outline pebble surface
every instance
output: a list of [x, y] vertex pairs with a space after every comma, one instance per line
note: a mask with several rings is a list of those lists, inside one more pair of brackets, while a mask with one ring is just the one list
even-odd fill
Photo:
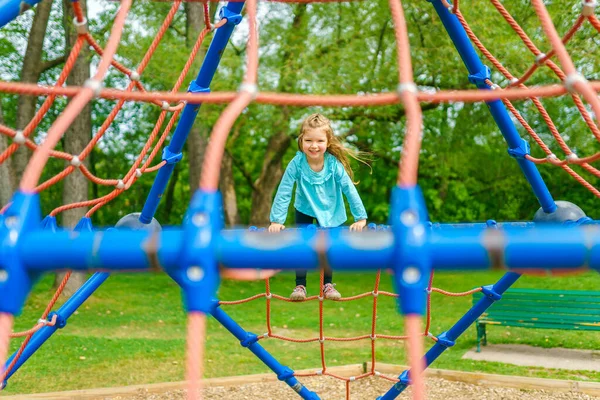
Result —
[[[454, 382], [438, 378], [427, 378], [427, 400], [510, 400], [514, 399], [525, 400], [587, 400], [600, 399], [599, 397], [573, 392], [560, 392], [541, 390], [524, 390], [509, 388], [474, 385], [460, 382]], [[279, 382], [263, 382], [257, 383], [226, 387], [211, 387], [204, 390], [203, 400], [215, 400], [219, 399], [236, 400], [272, 400], [297, 399], [301, 398], [293, 390], [283, 383]], [[346, 392], [345, 383], [336, 379], [318, 377], [316, 378], [303, 378], [302, 383], [311, 390], [317, 393], [322, 400], [346, 400]], [[366, 378], [350, 385], [350, 400], [372, 400], [382, 395], [390, 389], [392, 383], [379, 378]], [[102, 397], [103, 400], [187, 400], [185, 391], [180, 390], [158, 394], [141, 391], [133, 396]], [[397, 399], [411, 399], [410, 388]]]

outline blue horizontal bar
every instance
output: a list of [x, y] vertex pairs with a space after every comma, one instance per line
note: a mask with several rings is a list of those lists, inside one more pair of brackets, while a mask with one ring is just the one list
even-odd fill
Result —
[[26, 11], [27, 7], [33, 7], [42, 0], [29, 0], [25, 1], [21, 0], [0, 0], [0, 29], [6, 25], [16, 18], [24, 11]]
[[[600, 232], [587, 227], [556, 225], [545, 225], [532, 228], [506, 227], [500, 230], [475, 227], [432, 229], [426, 246], [431, 255], [433, 267], [438, 270], [484, 269], [505, 267], [510, 270], [519, 269], [568, 269], [591, 268], [600, 271]], [[392, 267], [394, 240], [391, 231], [382, 231], [357, 233], [341, 229], [322, 230], [306, 229], [291, 229], [278, 234], [240, 230], [223, 230], [216, 242], [216, 257], [219, 263], [230, 268], [297, 269], [315, 269], [324, 254], [331, 268], [338, 270], [368, 270]], [[67, 268], [78, 270], [147, 270], [153, 267], [149, 260], [153, 260], [155, 251], [161, 267], [171, 271], [177, 267], [184, 236], [182, 230], [168, 230], [158, 233], [159, 237], [151, 239], [153, 234], [142, 231], [126, 231], [112, 230], [96, 232], [82, 232], [75, 235], [68, 231], [48, 232], [40, 230], [26, 233], [19, 242], [20, 255], [26, 268], [31, 271], [48, 271]], [[39, 251], [30, 252], [34, 245]], [[321, 255], [318, 248], [324, 249]]]

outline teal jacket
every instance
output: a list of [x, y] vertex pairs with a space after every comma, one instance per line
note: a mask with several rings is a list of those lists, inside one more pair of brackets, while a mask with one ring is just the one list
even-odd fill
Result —
[[294, 183], [296, 183], [295, 201], [294, 206], [298, 211], [317, 219], [321, 227], [338, 227], [348, 220], [342, 194], [346, 196], [355, 221], [367, 219], [366, 211], [355, 186], [339, 160], [329, 153], [325, 153], [324, 166], [320, 172], [314, 172], [310, 167], [304, 153], [299, 150], [296, 155], [288, 165], [286, 169], [276, 194], [270, 214], [270, 221], [282, 224], [285, 223], [290, 202]]

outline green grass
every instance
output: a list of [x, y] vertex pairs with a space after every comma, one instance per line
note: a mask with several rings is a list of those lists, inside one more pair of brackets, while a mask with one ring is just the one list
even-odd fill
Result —
[[[112, 276], [69, 320], [67, 326], [55, 334], [9, 381], [5, 394], [30, 393], [184, 380], [186, 317], [182, 309], [180, 290], [169, 278], [161, 274], [151, 275], [121, 274]], [[470, 327], [451, 349], [442, 354], [432, 367], [438, 368], [526, 376], [600, 381], [600, 372], [552, 370], [460, 359], [464, 353], [475, 346], [476, 336], [474, 327]], [[214, 377], [269, 372], [267, 368], [214, 320], [209, 319], [205, 361], [207, 377]], [[593, 332], [539, 330], [489, 326], [488, 339], [490, 343], [521, 343], [535, 346], [583, 349], [596, 349], [600, 347], [600, 334]], [[350, 302], [325, 302], [325, 336], [357, 336], [371, 333], [372, 297]], [[272, 325], [275, 332], [283, 335], [302, 338], [318, 336], [319, 315], [317, 302], [294, 304], [273, 300]], [[259, 342], [283, 364], [295, 369], [320, 368], [319, 342], [299, 344], [270, 339]], [[432, 294], [432, 332], [437, 335], [452, 326], [470, 307], [471, 296], [457, 298]], [[600, 287], [600, 276], [592, 273], [568, 277], [522, 277], [514, 287], [584, 290], [594, 290]], [[328, 366], [362, 363], [371, 359], [369, 340], [354, 342], [326, 342], [325, 352]], [[433, 286], [456, 292], [495, 282], [502, 272], [471, 272], [467, 273], [437, 273]], [[258, 334], [266, 332], [266, 310], [264, 298], [236, 306], [224, 306], [225, 311], [244, 328]], [[20, 317], [16, 319], [15, 331], [29, 329], [37, 320], [51, 296], [51, 277], [46, 277], [36, 287]], [[377, 333], [403, 335], [403, 320], [397, 313], [394, 299], [380, 295], [378, 302]], [[374, 273], [337, 273], [334, 279], [343, 295], [348, 296], [371, 291], [374, 283]], [[264, 283], [224, 281], [220, 289], [220, 298], [226, 300], [241, 299], [264, 291]], [[405, 364], [403, 342], [379, 339], [376, 343], [376, 355], [379, 362]], [[287, 296], [293, 285], [293, 275], [281, 274], [271, 280], [272, 292]], [[309, 276], [309, 294], [316, 294], [318, 275], [312, 272]], [[390, 277], [383, 274], [380, 290], [393, 291]], [[13, 352], [21, 340], [10, 341]]]

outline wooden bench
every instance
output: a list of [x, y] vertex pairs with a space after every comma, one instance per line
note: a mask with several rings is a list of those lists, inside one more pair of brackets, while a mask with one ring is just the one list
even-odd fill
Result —
[[[477, 328], [477, 352], [481, 350], [480, 345], [487, 345], [486, 325], [502, 325], [506, 326], [545, 329], [582, 330], [600, 331], [600, 292], [590, 291], [573, 291], [530, 289], [508, 289], [499, 301], [495, 302], [491, 307], [476, 320]], [[483, 296], [482, 292], [473, 293], [473, 304], [477, 303]]]

